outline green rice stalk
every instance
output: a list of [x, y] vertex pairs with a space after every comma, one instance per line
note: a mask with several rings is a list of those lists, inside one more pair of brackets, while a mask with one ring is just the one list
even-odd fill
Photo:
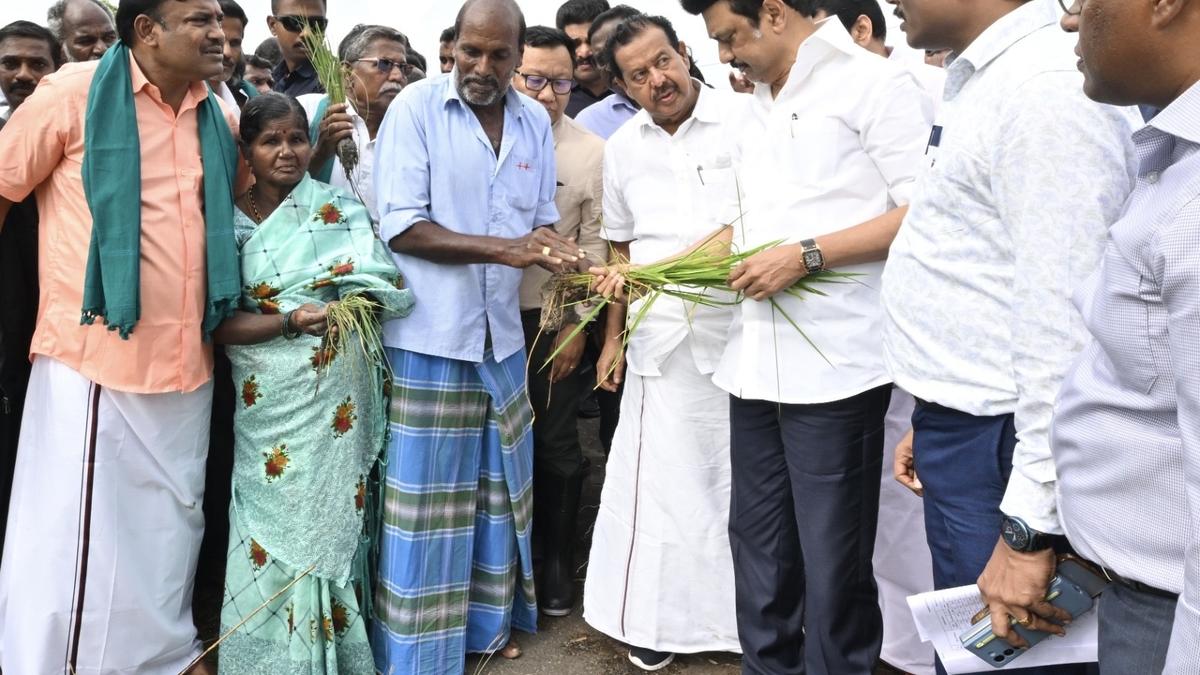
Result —
[[[347, 356], [350, 350], [356, 351], [368, 365], [388, 371], [388, 363], [382, 342], [382, 329], [378, 318], [383, 306], [363, 291], [358, 290], [347, 293], [339, 300], [327, 306], [326, 315], [329, 328], [322, 338], [320, 349]], [[327, 361], [318, 374], [329, 367]], [[354, 364], [358, 359], [351, 359]]]
[[[302, 39], [309, 53], [309, 60], [316, 73], [321, 84], [325, 90], [331, 104], [346, 104], [349, 86], [347, 79], [348, 74], [347, 70], [330, 47], [324, 32], [311, 25], [306, 23], [306, 30], [302, 35]], [[353, 138], [349, 137], [339, 142], [336, 152], [348, 179], [359, 162], [358, 150]]]

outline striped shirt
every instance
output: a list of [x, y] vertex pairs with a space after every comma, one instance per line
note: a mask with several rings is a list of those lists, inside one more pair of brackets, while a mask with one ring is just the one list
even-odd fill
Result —
[[1057, 467], [1060, 516], [1068, 536], [1079, 553], [1127, 577], [1167, 591], [1183, 592], [1172, 637], [1170, 672], [1193, 672], [1200, 649], [1200, 552], [1196, 547], [1200, 520], [1200, 87], [1198, 83], [1133, 136], [1140, 162], [1137, 185], [1123, 216], [1110, 230], [1101, 266], [1074, 299], [1093, 338], [1067, 376], [1057, 402], [1052, 430], [1052, 448]]

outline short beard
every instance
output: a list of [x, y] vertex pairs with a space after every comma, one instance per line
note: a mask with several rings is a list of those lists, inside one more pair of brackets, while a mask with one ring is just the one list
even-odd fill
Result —
[[[456, 82], [456, 88], [461, 98], [466, 101], [469, 105], [477, 107], [491, 107], [499, 103], [505, 93], [505, 88], [500, 85], [498, 80], [494, 80], [490, 77], [467, 76]], [[485, 80], [490, 84], [495, 84], [494, 93], [489, 96], [481, 98], [473, 95], [469, 93], [468, 80], [476, 81]]]

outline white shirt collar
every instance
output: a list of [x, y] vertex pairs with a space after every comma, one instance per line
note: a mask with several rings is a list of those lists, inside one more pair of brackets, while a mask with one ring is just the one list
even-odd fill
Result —
[[820, 62], [838, 53], [843, 53], [850, 56], [859, 56], [862, 48], [855, 44], [840, 22], [833, 16], [816, 22], [817, 30], [802, 42], [798, 48], [795, 60], [789, 72], [787, 81], [776, 97], [772, 97], [770, 83], [756, 83], [754, 94], [757, 99], [769, 108], [778, 100], [784, 99], [796, 89], [800, 87]]

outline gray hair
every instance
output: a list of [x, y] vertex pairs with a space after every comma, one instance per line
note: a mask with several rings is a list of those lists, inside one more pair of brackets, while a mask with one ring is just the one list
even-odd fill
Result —
[[[64, 32], [63, 22], [65, 13], [68, 5], [72, 0], [57, 0], [49, 9], [47, 13], [47, 26], [51, 32], [60, 42], [66, 39]], [[88, 0], [103, 10], [115, 24], [115, 18], [108, 6], [99, 0]]]
[[358, 24], [354, 27], [340, 43], [338, 51], [338, 59], [345, 63], [351, 63], [363, 57], [373, 43], [379, 40], [384, 40], [398, 43], [404, 45], [407, 50], [410, 46], [409, 39], [401, 32], [386, 26]]

